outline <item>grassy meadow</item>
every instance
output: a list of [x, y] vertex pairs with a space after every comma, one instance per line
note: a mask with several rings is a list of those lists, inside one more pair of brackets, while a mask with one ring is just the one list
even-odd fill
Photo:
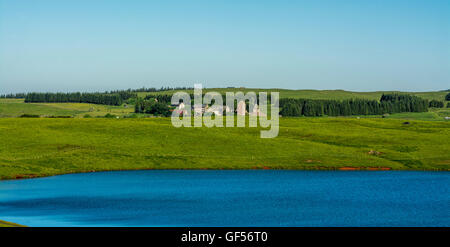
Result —
[[168, 118], [109, 119], [101, 118], [52, 119], [46, 118], [0, 118], [0, 138], [3, 144], [0, 149], [0, 179], [22, 178], [81, 172], [133, 169], [365, 169], [450, 170], [450, 126], [448, 122], [415, 120], [406, 125], [402, 119], [356, 118], [303, 118], [281, 118], [279, 137], [271, 139], [263, 139], [259, 138], [260, 128], [174, 128]]
[[[24, 103], [24, 99], [0, 99], [0, 138], [2, 142], [0, 149], [0, 179], [25, 178], [79, 172], [132, 169], [348, 169], [443, 170], [450, 170], [450, 122], [443, 117], [450, 116], [450, 108], [430, 108], [429, 112], [419, 113], [399, 113], [386, 116], [316, 117], [281, 118], [279, 137], [271, 139], [260, 139], [260, 128], [176, 128], [171, 125], [170, 118], [148, 118], [143, 114], [134, 114], [134, 105], [111, 106], [82, 103]], [[338, 90], [277, 90], [282, 97], [321, 99], [338, 99], [355, 98], [378, 99], [383, 92], [370, 92], [360, 93]], [[445, 92], [428, 92], [424, 93], [412, 93], [428, 99], [443, 100]], [[254, 89], [226, 89], [205, 90], [223, 92], [240, 90], [249, 91]], [[24, 114], [40, 115], [40, 118], [19, 118]], [[119, 117], [113, 119], [99, 118], [109, 113]], [[69, 116], [74, 118], [47, 118], [51, 116]], [[138, 96], [143, 97], [148, 93], [141, 92]], [[132, 115], [139, 118], [123, 118]], [[272, 91], [262, 89], [254, 91]]]
[[445, 117], [450, 116], [450, 108], [430, 108], [428, 112], [416, 113], [417, 112], [398, 113], [392, 114], [386, 117], [388, 118], [399, 119], [414, 120], [445, 121]]
[[124, 116], [134, 112], [134, 106], [115, 106], [94, 104], [82, 103], [24, 103], [24, 99], [0, 99], [0, 118], [9, 117], [18, 117], [24, 114], [32, 114], [39, 115], [43, 117], [50, 116], [60, 116], [83, 117], [87, 114], [91, 117], [103, 116], [109, 113], [119, 116]]

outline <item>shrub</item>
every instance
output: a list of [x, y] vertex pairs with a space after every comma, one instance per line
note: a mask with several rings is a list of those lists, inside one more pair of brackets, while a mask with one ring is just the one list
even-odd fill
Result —
[[19, 117], [24, 118], [39, 118], [40, 116], [41, 115], [27, 114], [23, 114]]
[[429, 107], [442, 108], [444, 107], [444, 103], [441, 101], [435, 100], [431, 100], [429, 103]]
[[149, 99], [151, 100], [139, 100], [136, 102], [135, 109], [135, 113], [144, 113], [156, 115], [159, 115], [167, 117], [171, 116], [171, 114], [169, 106], [165, 103], [157, 102], [153, 100]]
[[113, 114], [108, 113], [103, 117], [108, 118], [117, 118], [117, 116]]
[[52, 116], [47, 116], [47, 118], [72, 118], [72, 116], [58, 116], [50, 115]]

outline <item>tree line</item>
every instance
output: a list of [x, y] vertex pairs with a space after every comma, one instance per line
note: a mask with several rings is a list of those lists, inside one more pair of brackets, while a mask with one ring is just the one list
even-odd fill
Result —
[[108, 92], [102, 93], [82, 93], [78, 92], [72, 93], [30, 93], [26, 94], [25, 99], [25, 103], [39, 103], [43, 102], [48, 103], [63, 103], [67, 102], [74, 103], [90, 103], [94, 104], [115, 105], [120, 105], [126, 100], [132, 97], [137, 97], [137, 94], [125, 91], [119, 91], [121, 92], [112, 93]]
[[195, 88], [191, 87], [162, 87], [158, 89], [154, 87], [147, 88], [145, 87], [141, 87], [143, 88], [133, 89], [129, 89], [126, 91], [135, 92], [156, 92], [165, 91], [182, 90], [192, 90]]
[[[122, 90], [114, 90], [102, 92], [86, 93], [82, 93], [85, 94], [108, 94], [112, 95], [115, 94], [119, 94], [119, 95], [122, 100], [126, 100], [132, 98], [136, 98], [137, 96], [136, 92], [155, 92], [166, 91], [187, 90], [192, 90], [195, 88], [189, 87], [163, 87], [159, 88], [151, 87], [150, 88], [142, 87], [143, 88], [134, 89], [128, 88], [130, 89]], [[2, 94], [1, 93], [0, 98], [26, 98], [28, 94], [33, 94], [34, 98], [36, 93], [17, 93], [15, 94], [11, 93], [9, 94]], [[50, 93], [39, 93], [42, 94], [52, 94]], [[55, 94], [62, 94], [60, 93], [52, 93]], [[65, 93], [68, 94], [75, 94], [73, 93]]]
[[424, 112], [428, 111], [428, 101], [419, 97], [415, 96], [400, 94], [383, 94], [380, 101], [363, 99], [335, 100], [323, 100], [301, 99], [284, 98], [280, 99], [281, 116], [338, 116], [361, 115], [379, 115], [387, 113], [410, 112]]
[[4, 94], [0, 95], [0, 98], [25, 98], [26, 94], [27, 93], [18, 93], [14, 94], [10, 93], [12, 94]]

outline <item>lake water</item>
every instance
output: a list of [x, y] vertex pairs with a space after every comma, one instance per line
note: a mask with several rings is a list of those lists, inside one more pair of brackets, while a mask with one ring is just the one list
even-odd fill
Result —
[[450, 226], [450, 172], [376, 171], [328, 171], [226, 170], [210, 170], [194, 171], [168, 170], [154, 171], [127, 171], [74, 174], [34, 179], [0, 181], [0, 219], [30, 226]]

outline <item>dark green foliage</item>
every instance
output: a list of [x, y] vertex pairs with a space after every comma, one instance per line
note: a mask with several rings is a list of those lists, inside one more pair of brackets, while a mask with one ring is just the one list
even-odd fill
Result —
[[[38, 103], [42, 102], [55, 103], [62, 103], [66, 102], [79, 103], [89, 103], [111, 105], [121, 105], [124, 101], [130, 104], [134, 104], [134, 98], [138, 98], [136, 92], [154, 92], [176, 90], [191, 90], [194, 88], [188, 87], [162, 87], [159, 89], [153, 88], [149, 88], [141, 87], [143, 88], [136, 89], [118, 90], [102, 92], [90, 93], [26, 93], [6, 94], [0, 95], [0, 98], [25, 98], [25, 103]], [[164, 101], [164, 100], [168, 100], [162, 97], [164, 102], [169, 102], [171, 101]], [[116, 100], [117, 95], [120, 100]]]
[[172, 96], [173, 95], [166, 94], [163, 94], [159, 95], [148, 95], [143, 99], [151, 101], [155, 101], [155, 100], [160, 103], [170, 104]]
[[419, 97], [405, 94], [383, 94], [380, 100], [381, 103], [385, 102], [389, 102], [393, 105], [387, 107], [390, 107], [392, 112], [388, 112], [390, 113], [407, 112], [424, 112], [428, 111], [428, 101]]
[[51, 115], [53, 116], [46, 116], [46, 118], [72, 118], [72, 116], [62, 116], [64, 115], [59, 116], [55, 116]]
[[446, 101], [450, 101], [450, 93], [448, 93], [445, 97], [445, 99]]
[[39, 118], [40, 116], [39, 115], [29, 114], [23, 114], [19, 117], [24, 118]]
[[126, 98], [136, 94], [124, 93], [82, 93], [76, 92], [78, 93], [28, 93], [25, 98], [26, 103], [48, 102], [61, 103], [67, 102], [76, 103], [88, 103], [110, 105], [121, 105]]
[[280, 114], [280, 115], [285, 116], [301, 116], [302, 114], [302, 110], [300, 106], [300, 105], [289, 102], [281, 109]]
[[137, 99], [137, 97], [133, 97], [128, 99], [124, 102], [127, 104], [134, 105]]
[[126, 100], [130, 99], [131, 98], [136, 98], [138, 94], [127, 91], [113, 91], [108, 94], [118, 94], [121, 99], [125, 101]]
[[[190, 87], [162, 87], [158, 89], [154, 88], [147, 88], [143, 87], [138, 89], [116, 90], [107, 92], [91, 93], [94, 94], [118, 94], [119, 96], [122, 100], [126, 100], [132, 98], [136, 98], [137, 96], [136, 92], [156, 92], [163, 91], [184, 90], [191, 90], [194, 88]], [[26, 98], [26, 96], [30, 93], [17, 93], [15, 94], [11, 93], [9, 94], [4, 94], [0, 95], [0, 98]], [[63, 101], [66, 102], [73, 102], [71, 101]]]
[[149, 108], [148, 113], [156, 115], [161, 115], [167, 117], [171, 115], [171, 113], [169, 108], [166, 104], [158, 102], [156, 102], [150, 105], [150, 110]]
[[103, 117], [108, 118], [117, 118], [117, 116], [113, 114], [108, 113]]
[[416, 96], [393, 94], [383, 94], [379, 102], [374, 100], [354, 99], [340, 101], [336, 100], [321, 100], [280, 98], [280, 105], [281, 109], [280, 114], [283, 116], [321, 116], [325, 115], [330, 116], [368, 115], [379, 115], [387, 113], [410, 112], [424, 112], [428, 111], [428, 101]]
[[166, 104], [168, 103], [163, 103], [159, 101], [155, 101], [154, 99], [145, 100], [139, 99], [136, 101], [135, 108], [135, 113], [145, 113], [149, 114], [165, 116], [167, 117], [171, 115], [170, 107]]
[[15, 94], [6, 94], [0, 95], [0, 98], [25, 98], [26, 94], [24, 93], [17, 93]]
[[431, 100], [429, 103], [429, 107], [439, 108], [443, 108], [444, 107], [444, 103], [441, 101], [435, 100]]

